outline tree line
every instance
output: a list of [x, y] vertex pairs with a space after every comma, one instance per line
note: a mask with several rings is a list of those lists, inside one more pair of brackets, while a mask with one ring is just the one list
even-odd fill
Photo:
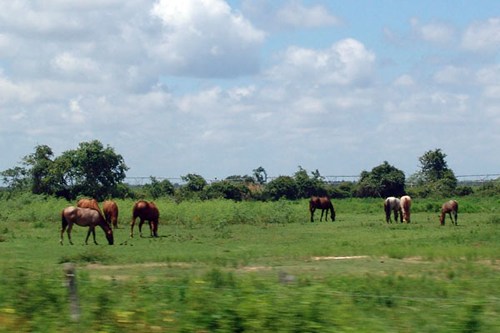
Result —
[[[362, 171], [357, 182], [328, 182], [317, 170], [309, 172], [300, 166], [292, 176], [281, 176], [268, 180], [266, 170], [261, 166], [253, 170], [251, 175], [233, 175], [222, 180], [209, 183], [199, 174], [188, 174], [181, 177], [183, 184], [175, 184], [167, 179], [160, 181], [154, 177], [150, 177], [150, 182], [141, 186], [132, 186], [124, 182], [128, 168], [122, 156], [109, 146], [105, 146], [97, 140], [88, 142], [83, 142], [75, 149], [69, 150], [56, 157], [48, 145], [37, 145], [33, 153], [24, 157], [18, 166], [0, 172], [8, 194], [23, 192], [63, 197], [69, 200], [84, 196], [103, 200], [107, 198], [156, 198], [169, 196], [179, 200], [187, 200], [191, 199], [204, 200], [223, 198], [239, 201], [244, 200], [278, 200], [282, 198], [293, 200], [310, 197], [312, 195], [327, 195], [333, 198], [401, 196], [407, 194], [417, 197], [466, 195], [474, 193], [474, 189], [469, 186], [460, 186], [452, 169], [448, 167], [445, 154], [441, 149], [429, 150], [419, 157], [420, 169], [407, 179], [404, 173], [386, 161], [369, 171]], [[479, 191], [500, 194], [500, 185], [498, 180], [482, 185]], [[410, 188], [406, 187], [407, 183], [415, 184]]]

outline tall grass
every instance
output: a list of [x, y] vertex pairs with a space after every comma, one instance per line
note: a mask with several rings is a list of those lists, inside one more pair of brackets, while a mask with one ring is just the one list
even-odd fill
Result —
[[[128, 238], [133, 200], [118, 200], [120, 229], [115, 230], [115, 246], [108, 246], [101, 230], [96, 230], [99, 246], [83, 244], [87, 229], [75, 227], [73, 231], [74, 246], [59, 246], [60, 210], [71, 203], [53, 198], [25, 195], [0, 202], [0, 332], [73, 332], [134, 332], [138, 331], [179, 332], [213, 331], [224, 332], [333, 332], [342, 331], [371, 332], [494, 332], [500, 329], [500, 285], [498, 281], [500, 242], [498, 227], [498, 198], [463, 198], [460, 202], [459, 226], [439, 225], [437, 214], [443, 199], [414, 200], [412, 224], [386, 224], [381, 199], [347, 199], [334, 201], [338, 221], [310, 223], [307, 201], [249, 202], [213, 201], [176, 203], [166, 199], [156, 200], [160, 210], [159, 238]], [[76, 263], [81, 319], [77, 322], [70, 321], [68, 297], [61, 264], [68, 261]], [[359, 256], [352, 259], [339, 259], [348, 256]]]

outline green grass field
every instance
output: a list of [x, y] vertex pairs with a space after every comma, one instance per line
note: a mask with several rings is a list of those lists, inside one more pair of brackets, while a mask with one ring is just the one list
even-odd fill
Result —
[[[338, 217], [336, 222], [319, 222], [318, 212], [315, 223], [310, 223], [306, 201], [250, 202], [212, 201], [175, 203], [166, 199], [156, 201], [160, 211], [159, 238], [139, 237], [136, 223], [135, 238], [129, 239], [132, 200], [119, 200], [119, 229], [115, 230], [115, 246], [108, 246], [102, 230], [96, 230], [99, 245], [83, 245], [87, 229], [75, 226], [72, 235], [74, 245], [70, 246], [64, 234], [64, 246], [59, 245], [60, 210], [70, 204], [63, 200], [25, 195], [18, 198], [0, 201], [0, 332], [53, 332], [138, 332], [500, 332], [500, 198], [484, 198], [468, 197], [460, 199], [459, 226], [439, 225], [438, 210], [443, 200], [413, 200], [412, 224], [386, 224], [381, 199], [348, 199], [334, 201]], [[76, 263], [80, 320], [70, 321], [70, 307], [63, 269], [63, 262]], [[145, 225], [142, 233], [149, 236], [149, 227]]]

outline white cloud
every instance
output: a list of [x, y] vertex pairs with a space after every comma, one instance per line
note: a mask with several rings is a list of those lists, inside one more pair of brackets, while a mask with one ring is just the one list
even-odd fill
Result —
[[288, 48], [282, 57], [281, 63], [272, 68], [269, 74], [271, 79], [298, 84], [324, 84], [347, 85], [363, 84], [367, 82], [371, 79], [373, 72], [376, 58], [374, 53], [366, 49], [364, 45], [358, 41], [353, 39], [345, 39], [333, 44], [329, 49], [321, 50], [308, 49], [297, 47], [292, 47]]
[[336, 25], [340, 24], [340, 19], [334, 16], [324, 7], [320, 5], [314, 5], [310, 7], [304, 6], [301, 1], [295, 0], [289, 2], [277, 11], [276, 18], [282, 25], [294, 27], [307, 27], [305, 28]]
[[454, 28], [449, 25], [445, 23], [439, 22], [433, 22], [426, 24], [421, 24], [418, 19], [414, 18], [411, 21], [412, 28], [415, 34], [421, 39], [427, 42], [438, 44], [445, 44], [449, 43], [454, 39], [455, 33]]
[[435, 73], [434, 78], [435, 81], [440, 84], [445, 84], [462, 85], [465, 83], [470, 83], [470, 84], [474, 82], [470, 70], [466, 68], [449, 65], [440, 70]]
[[475, 22], [468, 27], [464, 33], [462, 39], [462, 47], [466, 50], [477, 52], [495, 52], [500, 50], [500, 18], [491, 18], [487, 20]]
[[233, 12], [227, 3], [221, 0], [159, 0], [151, 10], [152, 15], [160, 19], [163, 25], [163, 40], [157, 45], [155, 56], [163, 61], [167, 70], [170, 74], [200, 77], [232, 77], [240, 75], [255, 73], [259, 67], [259, 49], [266, 36], [263, 32], [253, 27], [251, 23], [240, 14]]
[[101, 72], [98, 64], [93, 60], [89, 58], [83, 57], [78, 57], [68, 52], [64, 52], [57, 55], [51, 62], [52, 65], [55, 70], [64, 74], [70, 75], [82, 75], [86, 77], [93, 77]]
[[242, 0], [242, 11], [259, 27], [261, 27], [267, 31], [281, 31], [335, 26], [342, 24], [342, 19], [332, 14], [328, 8], [320, 4], [304, 4], [304, 1], [298, 0], [277, 1], [273, 0]]

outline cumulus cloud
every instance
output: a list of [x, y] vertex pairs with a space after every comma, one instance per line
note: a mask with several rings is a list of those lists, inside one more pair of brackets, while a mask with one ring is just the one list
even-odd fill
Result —
[[455, 29], [448, 24], [440, 22], [433, 22], [425, 24], [421, 24], [417, 18], [411, 18], [411, 25], [415, 35], [420, 39], [429, 42], [437, 44], [445, 44], [449, 43], [454, 39], [455, 33]]
[[462, 46], [465, 50], [477, 52], [495, 52], [500, 50], [500, 17], [496, 17], [483, 21], [478, 21], [471, 24], [465, 31], [462, 37]]
[[370, 51], [360, 42], [354, 39], [344, 39], [333, 44], [330, 48], [322, 50], [309, 49], [298, 47], [291, 47], [287, 49], [280, 60], [280, 64], [277, 65], [268, 72], [271, 79], [288, 82], [305, 83], [344, 85], [350, 85], [363, 84], [369, 81], [372, 76], [376, 57], [374, 53]]
[[156, 46], [155, 55], [163, 61], [166, 69], [170, 74], [200, 77], [232, 77], [255, 73], [259, 68], [259, 49], [265, 37], [264, 33], [256, 28], [240, 14], [233, 11], [226, 2], [219, 0], [159, 0], [151, 10], [151, 14], [160, 19], [163, 25], [163, 34], [162, 41]]
[[319, 4], [315, 5], [304, 4], [301, 0], [292, 0], [281, 2], [270, 0], [242, 0], [242, 11], [258, 26], [268, 31], [282, 31], [291, 29], [308, 28], [315, 28], [332, 26], [336, 26], [342, 24], [342, 19], [332, 14], [329, 9], [324, 6]]
[[320, 5], [315, 5], [308, 7], [304, 6], [300, 1], [291, 1], [277, 11], [276, 18], [280, 23], [286, 26], [297, 27], [307, 27], [305, 28], [336, 25], [340, 24], [341, 20], [333, 15], [324, 7]]

